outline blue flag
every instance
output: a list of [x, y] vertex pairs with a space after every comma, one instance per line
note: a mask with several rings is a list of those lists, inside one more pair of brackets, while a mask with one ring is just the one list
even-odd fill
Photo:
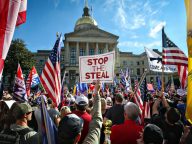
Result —
[[41, 123], [42, 127], [42, 143], [45, 144], [55, 144], [59, 143], [57, 141], [57, 128], [49, 115], [48, 111], [47, 111], [43, 97], [41, 97], [41, 115], [42, 125]]

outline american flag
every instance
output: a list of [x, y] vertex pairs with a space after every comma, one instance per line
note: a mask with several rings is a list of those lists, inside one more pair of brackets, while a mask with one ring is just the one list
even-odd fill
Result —
[[164, 29], [163, 27], [162, 32], [163, 55], [162, 63], [168, 65], [177, 65], [178, 69], [178, 74], [180, 79], [181, 87], [184, 88], [185, 88], [185, 87], [187, 83], [188, 67], [188, 59], [186, 55], [185, 56], [184, 52], [179, 49], [167, 36], [164, 31]]
[[143, 119], [148, 118], [148, 119], [151, 118], [150, 110], [150, 106], [149, 99], [147, 96], [147, 89], [148, 91], [147, 85], [146, 78], [145, 78], [142, 83], [140, 87], [141, 93], [143, 100], [143, 110], [142, 115]]
[[127, 67], [125, 72], [123, 72], [122, 68], [120, 71], [121, 76], [120, 81], [120, 82], [124, 87], [126, 90], [127, 91], [128, 91], [132, 90], [131, 83], [130, 72], [128, 68]]
[[43, 86], [50, 97], [57, 106], [58, 106], [60, 102], [61, 88], [61, 82], [60, 65], [60, 50], [62, 39], [61, 35], [58, 39], [57, 39], [52, 51], [51, 52], [50, 56], [49, 56], [41, 75], [40, 79]]
[[133, 99], [135, 103], [135, 105], [136, 103], [139, 108], [141, 113], [139, 116], [139, 123], [141, 124], [143, 120], [142, 118], [143, 106], [143, 102], [141, 97], [141, 93], [138, 82], [137, 78], [135, 78], [135, 89], [134, 87], [135, 91], [135, 94], [133, 98]]

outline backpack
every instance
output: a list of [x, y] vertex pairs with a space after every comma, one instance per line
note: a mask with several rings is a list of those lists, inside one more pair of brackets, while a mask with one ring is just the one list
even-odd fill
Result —
[[1, 132], [0, 135], [0, 144], [27, 144], [27, 143], [24, 138], [24, 135], [30, 132], [30, 131], [34, 131], [30, 128], [26, 128], [24, 129], [23, 129], [19, 131], [14, 131], [10, 129], [6, 129]]

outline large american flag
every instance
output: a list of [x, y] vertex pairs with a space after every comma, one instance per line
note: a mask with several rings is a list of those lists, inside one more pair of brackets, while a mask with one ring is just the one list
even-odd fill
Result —
[[50, 56], [49, 56], [41, 75], [40, 79], [42, 83], [42, 84], [49, 96], [57, 106], [58, 106], [60, 102], [61, 88], [61, 82], [60, 65], [60, 50], [62, 39], [61, 35], [58, 39], [57, 39], [52, 51], [51, 52]]
[[164, 31], [164, 29], [162, 29], [162, 38], [163, 52], [162, 56], [163, 55], [162, 63], [168, 65], [177, 65], [178, 69], [178, 74], [180, 79], [181, 87], [184, 88], [185, 88], [185, 87], [187, 83], [188, 67], [188, 59], [186, 55], [185, 56], [184, 52], [179, 49], [167, 36]]

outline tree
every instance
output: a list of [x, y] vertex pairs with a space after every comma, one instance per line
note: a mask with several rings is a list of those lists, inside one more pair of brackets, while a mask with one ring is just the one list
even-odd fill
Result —
[[8, 83], [9, 87], [9, 89], [12, 89], [15, 76], [17, 69], [18, 63], [20, 63], [22, 70], [24, 75], [28, 75], [29, 72], [32, 67], [35, 63], [34, 56], [33, 58], [33, 53], [29, 51], [26, 47], [26, 45], [23, 40], [19, 39], [16, 39], [12, 41], [7, 57], [5, 61], [5, 65], [3, 73], [3, 80], [5, 80], [5, 77], [9, 77]]

